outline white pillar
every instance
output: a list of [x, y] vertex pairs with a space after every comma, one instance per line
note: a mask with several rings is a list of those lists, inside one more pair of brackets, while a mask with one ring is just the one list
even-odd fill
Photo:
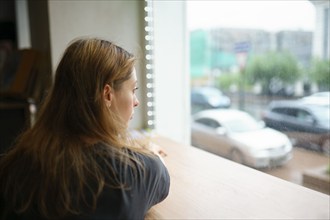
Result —
[[154, 57], [155, 111], [155, 127], [156, 133], [163, 135], [185, 144], [190, 144], [190, 77], [188, 67], [188, 34], [186, 24], [186, 5], [185, 1], [153, 1], [154, 35]]

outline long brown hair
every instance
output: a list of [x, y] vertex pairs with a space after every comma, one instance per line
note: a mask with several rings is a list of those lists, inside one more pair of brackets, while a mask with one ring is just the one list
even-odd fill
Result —
[[[68, 214], [81, 214], [82, 206], [95, 208], [97, 199], [105, 185], [110, 185], [114, 187], [123, 187], [121, 183], [115, 180], [107, 182], [107, 178], [99, 164], [101, 159], [110, 173], [115, 171], [105, 158], [110, 155], [115, 157], [125, 164], [130, 166], [132, 159], [124, 149], [130, 148], [130, 144], [126, 126], [121, 120], [116, 112], [111, 111], [105, 104], [103, 93], [104, 86], [108, 84], [115, 90], [120, 89], [121, 84], [130, 78], [135, 60], [132, 55], [120, 47], [108, 41], [95, 38], [87, 38], [73, 41], [65, 51], [58, 65], [55, 75], [55, 80], [51, 90], [38, 114], [38, 118], [34, 126], [22, 134], [10, 151], [5, 154], [0, 161], [0, 191], [8, 208], [18, 213], [36, 211], [42, 216], [47, 218], [64, 216]], [[101, 143], [105, 147], [100, 150], [97, 146]], [[95, 180], [92, 186], [89, 180]]]

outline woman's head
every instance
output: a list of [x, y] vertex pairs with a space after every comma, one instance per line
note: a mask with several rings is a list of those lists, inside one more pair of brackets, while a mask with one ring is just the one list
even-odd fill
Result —
[[129, 53], [120, 47], [108, 41], [94, 38], [79, 39], [72, 42], [65, 51], [56, 71], [54, 85], [45, 107], [46, 112], [42, 112], [50, 117], [51, 124], [49, 124], [51, 130], [80, 138], [84, 138], [96, 140], [100, 139], [106, 141], [109, 137], [123, 133], [126, 129], [129, 121], [132, 116], [134, 107], [138, 105], [138, 101], [135, 95], [136, 85], [136, 75], [134, 65], [135, 58]]

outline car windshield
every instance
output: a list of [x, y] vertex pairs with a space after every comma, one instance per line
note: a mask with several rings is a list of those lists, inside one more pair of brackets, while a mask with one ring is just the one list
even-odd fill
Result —
[[229, 132], [245, 132], [257, 130], [261, 129], [263, 126], [256, 121], [256, 120], [251, 117], [247, 116], [239, 116], [241, 117], [237, 117], [229, 119], [223, 122], [223, 124]]
[[313, 106], [313, 109], [314, 113], [318, 120], [320, 124], [324, 125], [325, 127], [330, 128], [330, 110], [329, 112], [330, 106], [328, 105], [321, 105], [319, 106]]

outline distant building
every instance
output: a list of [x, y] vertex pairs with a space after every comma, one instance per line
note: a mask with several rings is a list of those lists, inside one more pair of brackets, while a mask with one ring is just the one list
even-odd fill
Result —
[[313, 33], [308, 31], [281, 31], [277, 33], [276, 34], [276, 50], [279, 51], [288, 51], [296, 58], [298, 62], [301, 66], [306, 68], [309, 67], [311, 61], [312, 55], [312, 51]]
[[330, 14], [329, 9], [330, 5], [330, 1], [328, 0], [310, 0], [311, 3], [315, 6], [316, 12], [316, 27], [314, 32], [313, 51], [313, 56], [315, 56], [324, 59], [330, 59], [330, 30], [329, 26]]
[[247, 29], [225, 28], [217, 28], [209, 31], [210, 37], [210, 46], [212, 49], [212, 67], [226, 71], [238, 66], [239, 62], [236, 56], [238, 52], [236, 46], [240, 44], [245, 43], [248, 47], [245, 52], [249, 54], [257, 54], [266, 52], [271, 50], [272, 44], [271, 39], [272, 41], [271, 33], [263, 30], [255, 29]]
[[271, 43], [270, 40], [271, 40], [270, 33], [266, 31], [257, 29], [245, 29], [223, 28], [217, 28], [219, 29], [214, 29], [210, 31], [212, 43], [212, 47], [219, 51], [223, 51], [235, 53], [235, 44], [242, 42], [249, 42], [250, 46], [250, 51], [253, 51], [253, 53], [260, 53], [265, 52], [270, 50]]
[[234, 46], [245, 41], [249, 46], [247, 53], [251, 55], [262, 54], [271, 51], [288, 51], [295, 57], [300, 65], [304, 67], [309, 67], [312, 56], [313, 32], [305, 31], [282, 31], [275, 33], [268, 32], [264, 30], [254, 29], [246, 29], [224, 28], [216, 28], [208, 31], [209, 50], [211, 51], [211, 67], [225, 71], [230, 69], [234, 66], [238, 66], [237, 53]]

